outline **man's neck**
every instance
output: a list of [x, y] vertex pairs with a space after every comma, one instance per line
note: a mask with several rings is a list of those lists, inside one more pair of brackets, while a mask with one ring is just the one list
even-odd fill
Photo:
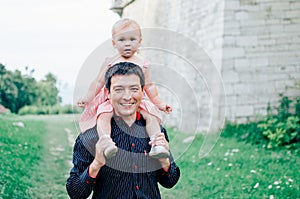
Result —
[[[129, 127], [136, 121], [137, 113], [135, 112], [134, 114], [126, 117], [122, 116], [124, 117], [119, 116], [120, 117], [122, 118], [122, 119]], [[116, 113], [117, 117], [118, 115]]]

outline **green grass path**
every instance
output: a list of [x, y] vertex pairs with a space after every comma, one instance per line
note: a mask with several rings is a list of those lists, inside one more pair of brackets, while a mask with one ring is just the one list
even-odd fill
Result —
[[[71, 167], [72, 151], [72, 142], [77, 133], [73, 115], [37, 116], [23, 116], [21, 117], [12, 115], [10, 116], [0, 116], [0, 151], [2, 155], [0, 159], [0, 198], [5, 198], [9, 199], [14, 198], [53, 198], [57, 199], [64, 198], [68, 198], [65, 187], [66, 180], [68, 176]], [[24, 127], [20, 127], [12, 124], [18, 122], [24, 123]]]
[[[196, 199], [242, 198], [291, 199], [300, 199], [300, 177], [299, 173], [300, 163], [300, 156], [288, 150], [274, 151], [262, 149], [254, 145], [238, 142], [233, 138], [220, 138], [211, 152], [204, 158], [198, 158], [199, 150], [203, 143], [203, 136], [197, 135], [192, 142], [189, 135], [169, 130], [170, 146], [176, 161], [181, 170], [181, 178], [175, 187], [169, 190], [161, 187], [162, 199], [177, 199], [181, 198]], [[70, 162], [72, 158], [72, 143], [78, 134], [77, 123], [73, 115], [37, 116], [30, 116], [0, 115], [0, 199], [39, 198], [43, 199], [50, 198], [61, 199], [68, 198], [65, 185], [71, 166]], [[22, 121], [25, 127], [19, 127], [11, 124]]]
[[[45, 127], [46, 133], [43, 139], [43, 155], [41, 160], [34, 173], [35, 173], [33, 180], [33, 185], [30, 191], [30, 195], [34, 198], [68, 198], [65, 187], [66, 178], [67, 178], [71, 167], [72, 149], [69, 136], [71, 135], [75, 135], [76, 129], [74, 125], [73, 119], [72, 115], [64, 115], [60, 116], [49, 116], [45, 117]], [[43, 120], [43, 118], [38, 118]]]

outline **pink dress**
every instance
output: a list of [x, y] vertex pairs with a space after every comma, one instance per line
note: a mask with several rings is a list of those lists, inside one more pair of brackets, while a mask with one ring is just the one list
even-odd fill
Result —
[[[103, 113], [109, 112], [113, 112], [113, 108], [109, 100], [106, 95], [103, 87], [101, 90], [95, 97], [85, 108], [83, 112], [80, 117], [79, 122], [80, 132], [84, 132], [89, 129], [94, 127], [96, 125], [98, 116]], [[147, 112], [156, 117], [161, 121], [162, 121], [162, 116], [160, 110], [151, 102], [150, 101], [143, 98], [140, 104], [139, 109], [145, 110]], [[144, 69], [148, 68], [148, 67], [145, 63], [142, 67], [142, 69]], [[145, 92], [144, 95], [146, 95]]]

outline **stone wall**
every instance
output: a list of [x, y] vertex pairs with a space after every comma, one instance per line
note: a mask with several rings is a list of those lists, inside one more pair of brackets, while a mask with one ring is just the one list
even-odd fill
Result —
[[[188, 1], [160, 0], [136, 0], [123, 10], [123, 17], [133, 18], [139, 22], [142, 27], [165, 28], [162, 33], [155, 31], [154, 35], [149, 34], [153, 29], [145, 29], [144, 46], [151, 46], [151, 43], [164, 44], [166, 49], [175, 49], [177, 55], [169, 51], [149, 52], [152, 50], [141, 50], [152, 63], [160, 63], [154, 66], [153, 78], [157, 82], [164, 80], [158, 85], [163, 99], [174, 106], [174, 112], [164, 120], [168, 125], [175, 126], [191, 131], [196, 127], [199, 131], [212, 130], [212, 126], [218, 126], [222, 124], [225, 110], [227, 119], [241, 122], [261, 114], [266, 114], [266, 108], [269, 101], [273, 107], [278, 104], [278, 94], [285, 91], [286, 86], [292, 86], [294, 82], [293, 78], [300, 79], [300, 2], [295, 0], [286, 1], [274, 0], [218, 0], [206, 1], [192, 0]], [[289, 89], [288, 95], [299, 96], [299, 91]], [[182, 123], [183, 118], [199, 118], [199, 120], [191, 119], [191, 121]], [[169, 38], [162, 41], [158, 41], [165, 34], [169, 34]], [[168, 71], [158, 70], [157, 65], [166, 67]], [[219, 83], [219, 73], [222, 78], [224, 88]], [[222, 95], [223, 88], [225, 89], [226, 99]], [[212, 124], [218, 119], [219, 124]], [[170, 76], [171, 67], [174, 71]], [[163, 82], [169, 82], [164, 87]], [[192, 91], [193, 97], [189, 97]], [[181, 74], [177, 78], [176, 74]]]
[[[228, 118], [232, 120], [238, 119], [243, 120], [248, 117], [252, 117], [258, 114], [266, 115], [266, 106], [269, 101], [273, 106], [277, 106], [278, 102], [278, 94], [284, 92], [286, 87], [294, 84], [293, 78], [300, 79], [300, 1], [260, 0], [226, 0], [225, 5], [223, 46], [223, 54], [222, 73], [225, 85], [227, 97], [227, 102]], [[299, 96], [299, 91], [288, 90], [287, 95]]]

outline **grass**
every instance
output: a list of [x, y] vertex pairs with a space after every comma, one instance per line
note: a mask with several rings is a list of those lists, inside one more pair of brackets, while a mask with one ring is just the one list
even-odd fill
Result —
[[[166, 199], [183, 198], [231, 198], [300, 198], [300, 177], [299, 173], [300, 163], [300, 156], [286, 150], [274, 151], [262, 149], [257, 146], [238, 141], [233, 138], [219, 138], [213, 149], [207, 156], [199, 158], [198, 154], [205, 137], [201, 135], [196, 135], [192, 143], [186, 139], [192, 136], [169, 130], [171, 149], [174, 155], [175, 159], [181, 170], [181, 178], [175, 187], [169, 190], [161, 187], [162, 198]], [[69, 133], [76, 135], [76, 130], [73, 116], [28, 116], [0, 115], [0, 198], [68, 198], [65, 188], [65, 184], [71, 165], [69, 164], [72, 157], [72, 148], [68, 138]], [[13, 122], [24, 122], [25, 128], [12, 125]]]
[[[300, 157], [290, 151], [285, 150], [277, 151], [272, 151], [259, 148], [257, 146], [242, 142], [238, 142], [233, 138], [220, 138], [211, 152], [205, 158], [198, 158], [199, 150], [203, 143], [203, 136], [197, 135], [194, 140], [190, 145], [188, 150], [176, 160], [181, 170], [181, 177], [178, 183], [173, 189], [169, 190], [161, 188], [163, 198], [171, 199], [176, 198], [231, 198], [269, 198], [292, 198], [290, 199], [300, 198], [300, 177], [299, 173], [300, 163]], [[184, 140], [187, 135], [180, 134], [176, 134], [174, 143], [176, 143], [173, 149], [176, 159], [176, 154], [180, 149], [185, 148], [187, 144], [182, 144], [182, 140]]]
[[[71, 116], [30, 116], [0, 115], [0, 150], [1, 154], [0, 161], [0, 198], [68, 198], [65, 189], [65, 182], [69, 172], [72, 155], [72, 150], [71, 146], [68, 142], [68, 135], [65, 129], [68, 128], [75, 133], [74, 124]], [[22, 122], [25, 127], [13, 126], [14, 122]]]

